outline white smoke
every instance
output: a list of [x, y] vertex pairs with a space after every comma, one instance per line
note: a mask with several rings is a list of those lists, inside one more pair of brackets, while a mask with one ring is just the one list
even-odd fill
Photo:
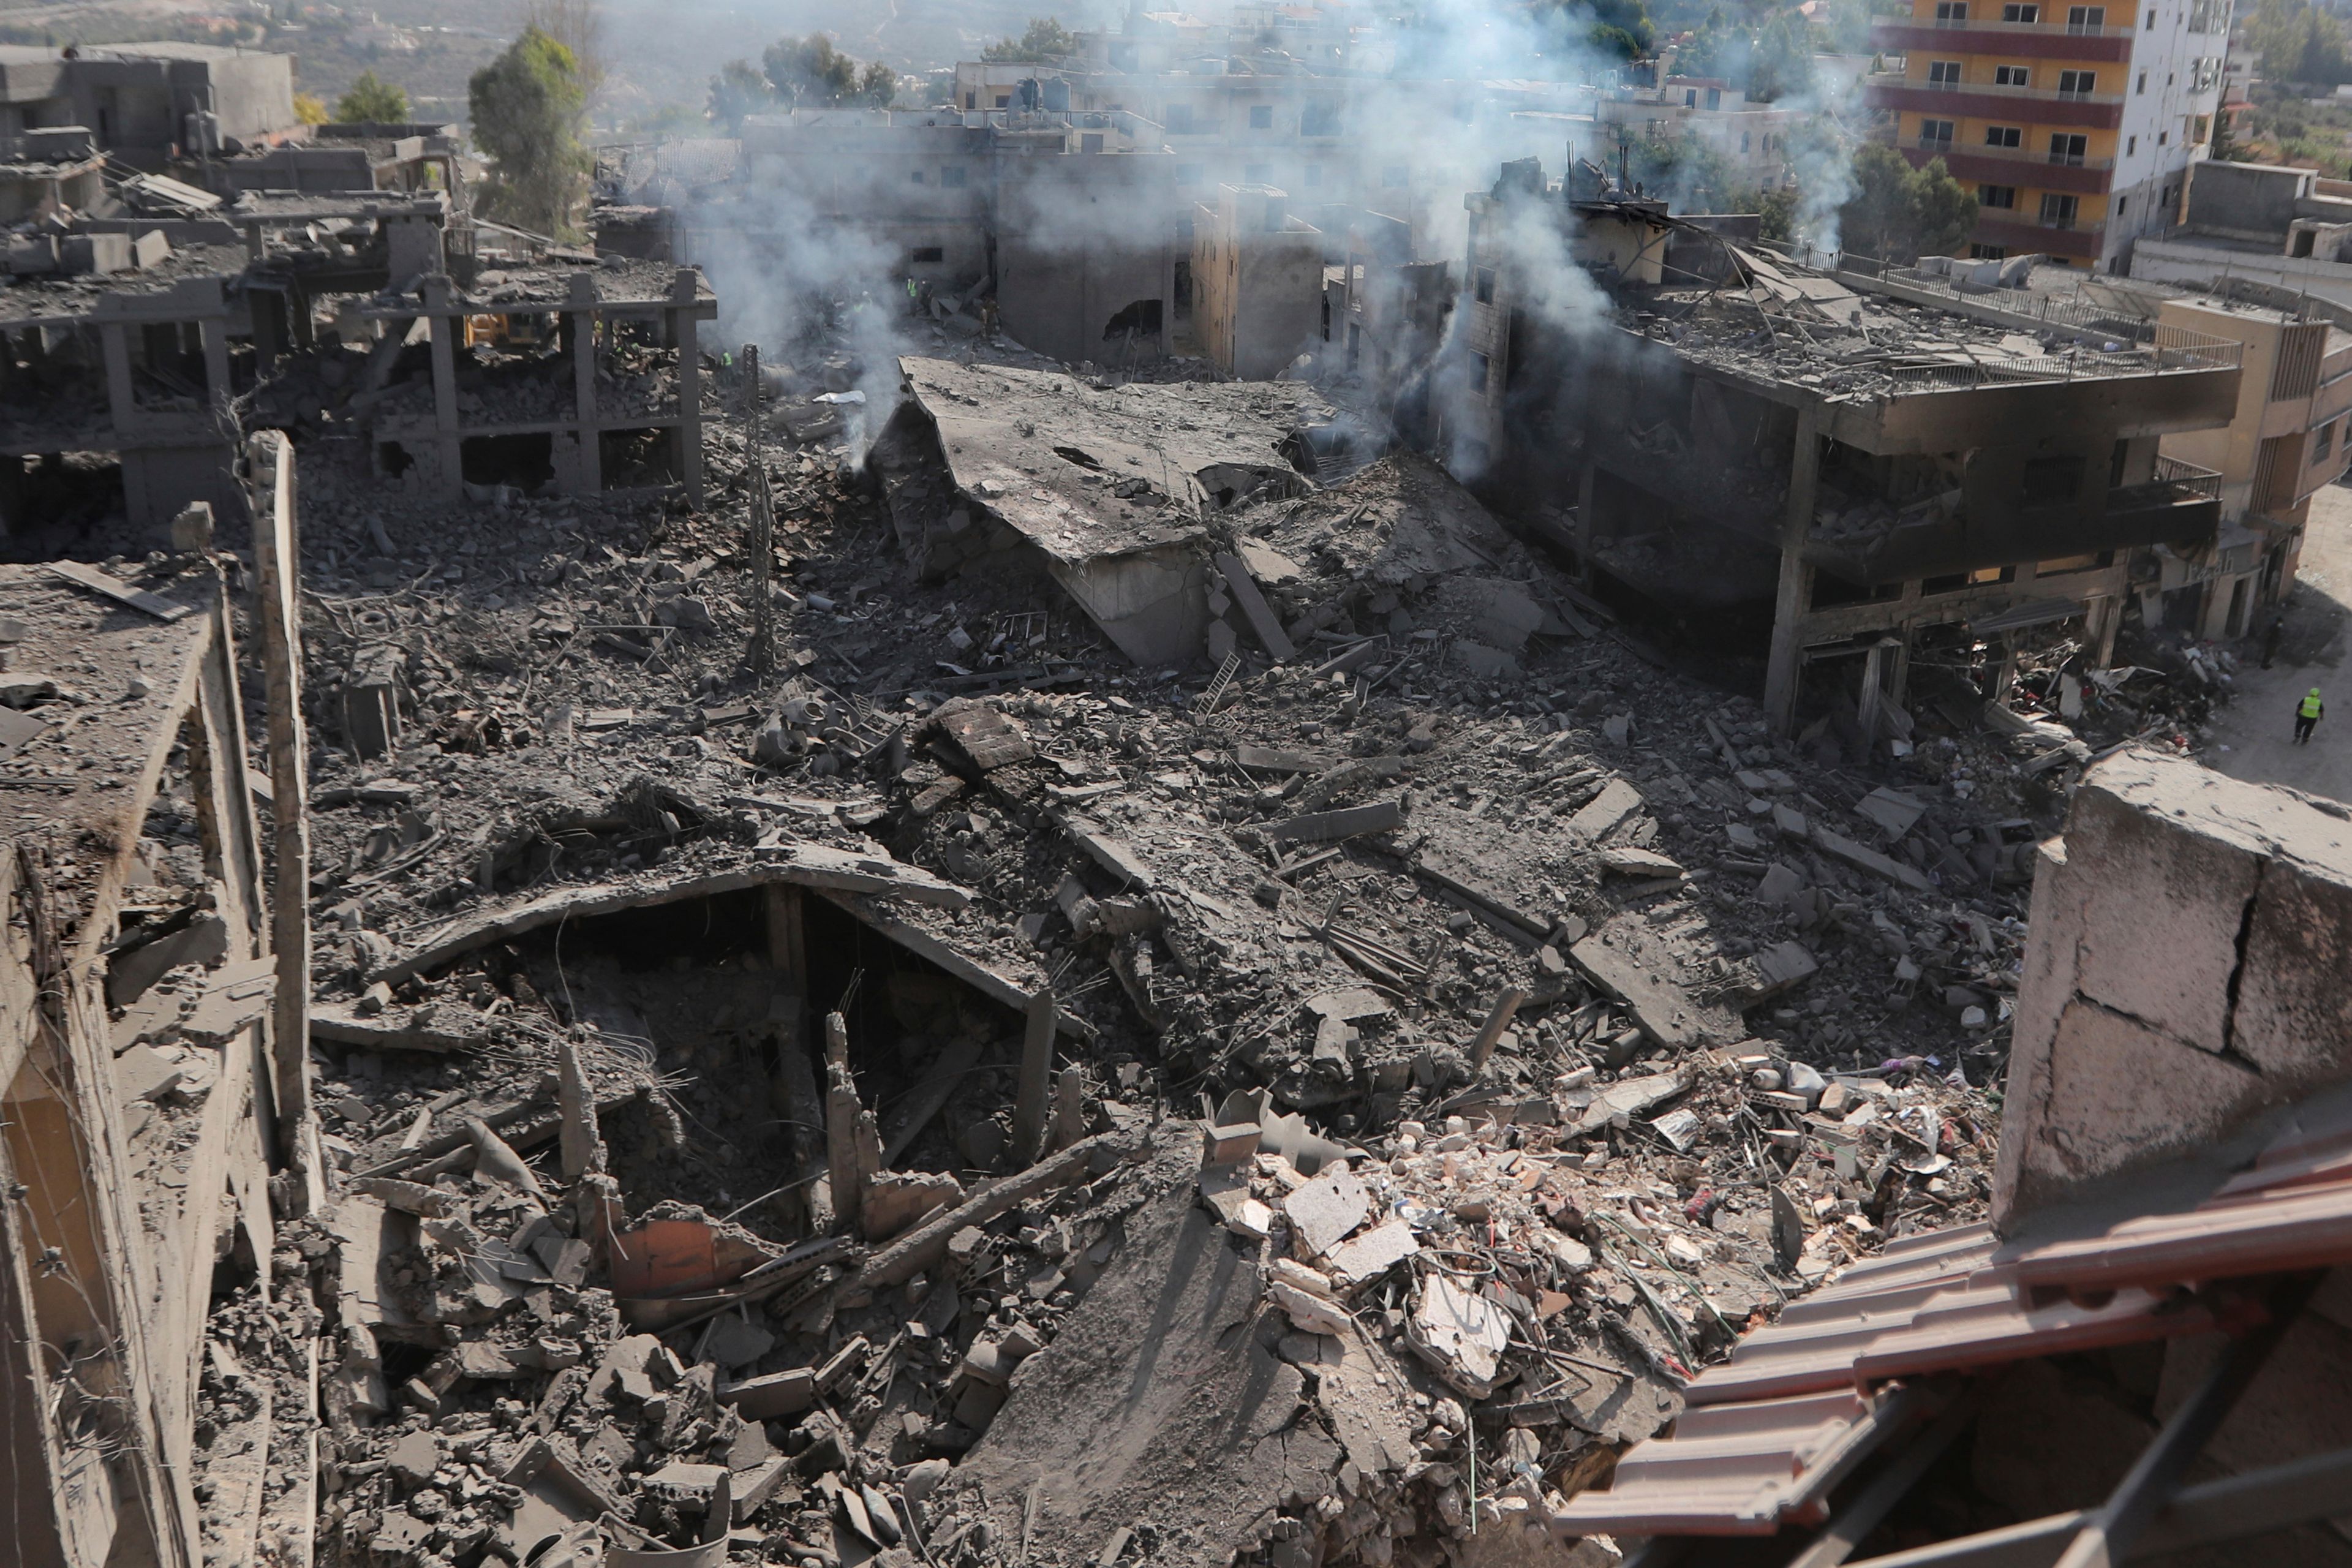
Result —
[[[903, 326], [908, 307], [897, 247], [860, 226], [828, 216], [786, 181], [761, 175], [755, 168], [747, 182], [688, 196], [676, 210], [689, 260], [701, 265], [719, 302], [719, 338], [730, 353], [747, 342], [759, 345], [762, 366], [793, 374], [803, 392], [856, 390], [866, 401], [845, 410], [851, 462], [859, 461], [900, 397], [898, 357], [908, 350]], [[847, 388], [821, 384], [842, 355], [847, 358]]]

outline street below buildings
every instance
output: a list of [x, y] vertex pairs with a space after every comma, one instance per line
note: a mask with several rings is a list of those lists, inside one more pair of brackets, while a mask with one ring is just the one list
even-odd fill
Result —
[[[2332, 484], [2313, 496], [2297, 582], [2288, 605], [2285, 630], [2272, 668], [2260, 668], [2260, 631], [2234, 645], [2241, 660], [2231, 702], [2217, 710], [2211, 725], [2213, 742], [2200, 753], [2210, 767], [2242, 780], [2278, 784], [2339, 800], [2352, 800], [2352, 684], [2343, 678], [2348, 621], [2352, 621], [2352, 489]], [[2297, 747], [2293, 742], [2294, 704], [2313, 686], [2319, 687], [2327, 710], [2310, 743]]]

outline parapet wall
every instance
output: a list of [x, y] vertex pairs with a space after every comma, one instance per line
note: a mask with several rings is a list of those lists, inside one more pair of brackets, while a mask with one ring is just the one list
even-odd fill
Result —
[[2133, 750], [2101, 763], [2084, 778], [2062, 837], [2041, 847], [1993, 1196], [2000, 1227], [2102, 1182], [2227, 1137], [2262, 1110], [2352, 1077], [2352, 810], [2286, 789], [2242, 783], [2179, 759]]

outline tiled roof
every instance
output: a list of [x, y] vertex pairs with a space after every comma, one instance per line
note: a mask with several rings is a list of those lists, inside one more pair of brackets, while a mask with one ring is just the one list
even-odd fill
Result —
[[2261, 1316], [2253, 1299], [2195, 1289], [2219, 1282], [2352, 1263], [2352, 1117], [2291, 1121], [2246, 1170], [2219, 1184], [2206, 1201], [2181, 1212], [2129, 1218], [2063, 1240], [2001, 1243], [1983, 1225], [1904, 1238], [1742, 1341], [1727, 1362], [1702, 1373], [1686, 1390], [1687, 1411], [1673, 1436], [1635, 1446], [1620, 1464], [1611, 1489], [1575, 1496], [1557, 1522], [1571, 1534], [1760, 1534], [1814, 1519], [1839, 1475], [1910, 1420], [1905, 1381], [1991, 1367], [2019, 1360], [2252, 1326]]

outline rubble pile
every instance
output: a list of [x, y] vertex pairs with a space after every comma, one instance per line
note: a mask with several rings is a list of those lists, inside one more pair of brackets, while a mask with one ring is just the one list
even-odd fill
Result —
[[[307, 1300], [321, 1326], [319, 1536], [323, 1562], [421, 1567], [589, 1556], [1005, 1568], [1043, 1561], [1470, 1563], [1509, 1543], [1679, 1412], [1681, 1386], [1741, 1334], [1886, 1239], [1982, 1215], [2034, 847], [2084, 761], [2160, 712], [2131, 677], [2084, 684], [2076, 647], [2027, 642], [2011, 707], [1972, 700], [1984, 649], [1923, 647], [1912, 708], [1871, 731], [1843, 711], [1775, 741], [1756, 705], [1691, 682], [1423, 458], [1395, 453], [1323, 485], [1302, 475], [1182, 508], [1208, 630], [1188, 658], [1138, 668], [1041, 572], [926, 576], [884, 475], [856, 465], [854, 422], [770, 407], [758, 436], [713, 413], [702, 511], [671, 490], [541, 497], [485, 486], [455, 510], [357, 479], [324, 447], [303, 469], [315, 946], [312, 1045], [330, 1206], [278, 1237], [266, 1299], [215, 1323], [214, 1471], [226, 1480], [260, 1380], [299, 1377], [297, 1329], [262, 1330]], [[765, 602], [741, 518], [758, 453], [776, 516]], [[1130, 384], [1111, 395], [1139, 429], [1187, 417], [1185, 396]], [[183, 968], [154, 992], [188, 1018], [224, 981]], [[1288, 395], [1268, 399], [1267, 451], [1297, 431]], [[158, 818], [159, 878], [194, 853]], [[777, 383], [802, 394], [852, 374], [847, 361]], [[165, 1059], [187, 1042], [161, 1024], [135, 1042]]]

